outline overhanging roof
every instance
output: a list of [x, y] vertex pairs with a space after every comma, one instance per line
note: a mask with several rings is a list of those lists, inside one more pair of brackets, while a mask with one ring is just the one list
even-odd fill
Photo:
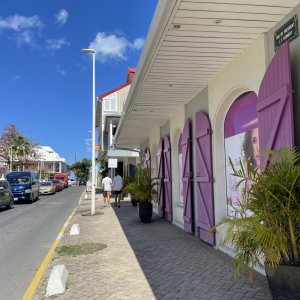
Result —
[[299, 4], [300, 0], [204, 0], [160, 0], [156, 9], [139, 62], [136, 73], [127, 98], [124, 111], [116, 135], [116, 145], [137, 147], [144, 142], [152, 129], [165, 123], [179, 104], [184, 104], [190, 101], [194, 95], [200, 92], [215, 75], [231, 62], [261, 34], [268, 31], [295, 7]]

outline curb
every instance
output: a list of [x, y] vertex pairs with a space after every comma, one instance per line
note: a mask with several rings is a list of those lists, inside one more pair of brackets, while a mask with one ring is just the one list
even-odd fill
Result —
[[82, 198], [85, 192], [85, 190], [80, 197], [80, 198], [77, 205], [68, 218], [61, 229], [56, 239], [53, 243], [46, 256], [40, 266], [38, 270], [32, 280], [22, 298], [22, 300], [31, 300], [43, 276], [46, 270], [54, 255], [56, 249], [59, 244], [62, 237], [68, 225], [76, 211], [81, 203]]

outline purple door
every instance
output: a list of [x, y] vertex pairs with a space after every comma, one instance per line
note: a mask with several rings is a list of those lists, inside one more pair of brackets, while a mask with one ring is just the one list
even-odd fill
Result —
[[161, 139], [159, 143], [157, 152], [156, 157], [157, 167], [158, 187], [157, 186], [158, 194], [158, 205], [159, 215], [160, 217], [164, 217], [164, 185], [163, 183], [164, 175], [163, 152], [163, 140]]
[[168, 136], [164, 136], [163, 141], [163, 145], [164, 165], [164, 189], [165, 199], [164, 216], [167, 221], [172, 222], [173, 218], [172, 205], [172, 186], [171, 165], [171, 148], [170, 141]]
[[149, 148], [146, 148], [145, 151], [145, 167], [151, 169], [151, 157]]
[[191, 175], [192, 177], [191, 168], [191, 154], [190, 123], [190, 119], [186, 120], [181, 139], [182, 161], [182, 174], [183, 192], [184, 214], [183, 216], [184, 220], [184, 230], [189, 233], [193, 232], [192, 204], [191, 193]]
[[[196, 225], [197, 231], [197, 236], [202, 240], [206, 240], [208, 231], [211, 227], [215, 225], [214, 218], [214, 210], [213, 187], [212, 164], [212, 154], [211, 135], [212, 133], [210, 123], [208, 118], [203, 112], [197, 112], [195, 115], [195, 139], [196, 161], [196, 170], [195, 174], [197, 202], [197, 209], [196, 213], [197, 217]], [[215, 245], [215, 235], [211, 234], [207, 242], [212, 245]]]
[[[292, 96], [292, 86], [291, 79], [290, 58], [289, 43], [287, 42], [280, 47], [280, 48], [273, 58], [267, 69], [261, 84], [259, 92], [257, 108], [258, 118], [260, 149], [279, 149], [285, 146], [294, 147], [294, 130], [293, 119]], [[264, 170], [267, 164], [267, 158], [262, 155], [260, 159], [261, 163], [260, 166], [261, 170]]]

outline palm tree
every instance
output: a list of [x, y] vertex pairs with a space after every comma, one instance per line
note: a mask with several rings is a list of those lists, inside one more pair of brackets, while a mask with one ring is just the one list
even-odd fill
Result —
[[18, 136], [12, 140], [12, 145], [15, 157], [19, 160], [21, 167], [22, 165], [23, 170], [28, 167], [29, 162], [31, 159], [30, 160], [30, 156], [32, 153], [32, 147], [29, 141], [26, 137], [20, 135]]
[[288, 148], [283, 148], [279, 150], [266, 151], [271, 161], [265, 171], [260, 174], [257, 170], [251, 171], [248, 161], [248, 166], [245, 170], [241, 162], [239, 170], [235, 169], [232, 163], [233, 175], [240, 179], [239, 185], [244, 185], [249, 187], [244, 189], [243, 200], [235, 211], [237, 217], [227, 217], [210, 230], [214, 231], [218, 226], [222, 225], [226, 228], [225, 243], [234, 246], [236, 251], [235, 262], [235, 269], [238, 273], [244, 268], [248, 268], [252, 269], [256, 266], [261, 266], [261, 260], [263, 260], [266, 267], [277, 267], [281, 265], [300, 266], [300, 163], [300, 152], [294, 149]]

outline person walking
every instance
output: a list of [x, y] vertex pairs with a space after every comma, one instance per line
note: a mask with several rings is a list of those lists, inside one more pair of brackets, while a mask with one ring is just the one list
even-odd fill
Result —
[[121, 207], [120, 206], [120, 202], [122, 195], [123, 183], [123, 179], [117, 172], [116, 175], [113, 180], [113, 188], [115, 195], [115, 206]]
[[107, 173], [103, 179], [102, 178], [103, 192], [104, 206], [110, 207], [110, 199], [112, 188], [113, 183], [112, 182], [111, 178], [110, 178]]

